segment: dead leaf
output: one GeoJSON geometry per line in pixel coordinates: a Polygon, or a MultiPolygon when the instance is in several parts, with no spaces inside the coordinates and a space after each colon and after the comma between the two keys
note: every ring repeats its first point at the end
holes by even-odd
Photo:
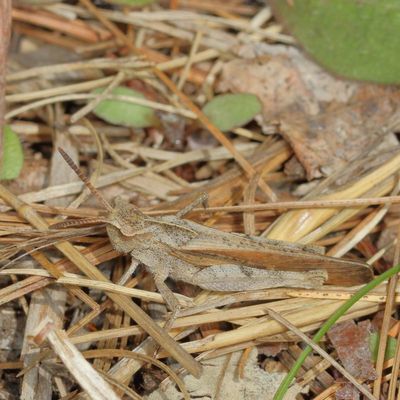
{"type": "Polygon", "coordinates": [[[269,121],[277,118],[288,110],[299,111],[308,115],[318,115],[321,111],[321,105],[334,101],[342,104],[348,103],[357,90],[359,84],[352,82],[337,79],[306,58],[297,48],[281,45],[271,45],[264,43],[243,45],[235,51],[240,58],[228,62],[224,65],[218,89],[222,91],[242,92],[246,91],[257,95],[263,104],[263,119],[269,121]]]}
{"type": "Polygon", "coordinates": [[[363,321],[356,325],[354,321],[350,320],[336,325],[329,331],[328,336],[333,345],[336,350],[341,361],[346,370],[356,378],[364,380],[372,380],[376,379],[376,372],[371,361],[372,357],[369,345],[369,336],[371,332],[371,324],[369,320],[363,321]]]}
{"type": "Polygon", "coordinates": [[[259,354],[261,354],[267,357],[274,357],[280,353],[281,351],[289,349],[288,348],[288,344],[284,342],[280,342],[282,343],[267,343],[257,346],[259,354]]]}
{"type": "Polygon", "coordinates": [[[337,169],[363,153],[367,147],[379,144],[379,150],[387,149],[397,144],[395,136],[384,134],[391,129],[392,118],[397,111],[400,98],[400,91],[394,87],[345,81],[332,76],[310,61],[299,51],[293,47],[262,44],[242,46],[237,52],[242,58],[227,62],[223,68],[219,90],[224,91],[253,93],[259,97],[263,105],[263,112],[260,124],[265,128],[272,123],[280,122],[280,132],[291,145],[298,159],[306,170],[308,179],[331,175],[337,169]]]}
{"type": "Polygon", "coordinates": [[[342,386],[336,391],[335,396],[336,400],[359,400],[360,398],[360,394],[358,390],[350,383],[347,383],[342,386]]]}

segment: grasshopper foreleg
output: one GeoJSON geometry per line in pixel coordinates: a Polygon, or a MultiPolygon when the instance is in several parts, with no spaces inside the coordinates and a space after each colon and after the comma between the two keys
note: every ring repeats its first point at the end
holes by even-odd
{"type": "Polygon", "coordinates": [[[118,282],[119,285],[125,285],[125,284],[133,274],[140,263],[139,261],[132,257],[130,266],[128,268],[124,273],[118,282]]]}

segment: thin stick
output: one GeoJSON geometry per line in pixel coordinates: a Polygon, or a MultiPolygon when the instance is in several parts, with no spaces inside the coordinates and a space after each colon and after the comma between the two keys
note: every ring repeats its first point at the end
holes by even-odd
{"type": "Polygon", "coordinates": [[[191,68],[195,54],[196,54],[201,41],[203,35],[202,31],[197,31],[189,53],[189,56],[180,76],[179,83],[178,81],[177,87],[180,91],[182,89],[185,83],[191,68]]]}
{"type": "Polygon", "coordinates": [[[378,400],[370,392],[359,383],[357,381],[354,377],[323,349],[312,341],[311,339],[295,326],[279,314],[271,309],[268,310],[269,315],[284,326],[289,330],[290,330],[298,336],[320,355],[327,360],[346,378],[362,393],[371,400],[378,400]]]}
{"type": "Polygon", "coordinates": [[[5,106],[5,99],[4,99],[6,91],[5,84],[5,80],[7,61],[8,46],[11,32],[11,17],[12,7],[11,0],[3,0],[0,4],[0,33],[1,37],[0,44],[0,168],[2,159],[3,147],[2,145],[3,141],[3,134],[5,106]]]}
{"type": "Polygon", "coordinates": [[[10,94],[5,97],[7,103],[16,103],[27,102],[31,100],[46,99],[56,96],[65,95],[72,95],[81,92],[89,91],[93,89],[103,87],[111,82],[115,79],[117,75],[103,78],[96,79],[83,82],[53,87],[41,90],[31,91],[27,93],[20,93],[10,94]]]}
{"type": "Polygon", "coordinates": [[[230,353],[225,356],[225,359],[223,365],[222,365],[220,373],[217,379],[216,388],[215,395],[214,393],[214,398],[215,400],[219,400],[221,394],[223,382],[226,375],[226,372],[232,357],[232,353],[230,353]]]}
{"type": "MultiPolygon", "coordinates": [[[[397,335],[397,340],[395,353],[393,366],[392,369],[392,375],[389,388],[388,396],[388,400],[395,400],[396,391],[398,379],[400,371],[400,335],[397,335]]],[[[400,394],[400,390],[398,396],[399,399],[400,394]]]]}
{"type": "Polygon", "coordinates": [[[133,56],[123,57],[117,59],[110,59],[100,58],[68,63],[54,64],[36,67],[34,67],[8,74],[6,78],[6,82],[12,82],[32,78],[37,78],[41,75],[45,75],[46,77],[62,73],[90,69],[114,69],[118,70],[122,68],[131,69],[145,68],[150,66],[150,63],[142,61],[139,57],[133,56]]]}
{"type": "Polygon", "coordinates": [[[23,10],[15,8],[12,11],[12,16],[14,20],[19,21],[27,22],[34,25],[43,27],[67,34],[68,35],[90,43],[95,43],[102,39],[109,39],[109,32],[97,29],[95,30],[86,25],[82,26],[78,20],[72,21],[68,21],[63,18],[58,17],[53,14],[35,13],[30,10],[23,10]]]}
{"type": "MultiPolygon", "coordinates": [[[[50,104],[61,102],[76,100],[83,100],[95,98],[98,95],[87,93],[76,93],[72,94],[67,94],[46,98],[15,108],[6,113],[4,118],[8,120],[24,112],[50,104]]],[[[187,118],[196,119],[196,115],[189,110],[177,108],[168,104],[164,104],[142,98],[123,95],[106,95],[105,98],[111,100],[116,100],[135,104],[142,105],[166,112],[179,114],[187,118]]],[[[109,78],[104,78],[105,80],[109,78]]]]}
{"type": "MultiPolygon", "coordinates": [[[[386,204],[391,203],[396,204],[400,204],[400,196],[387,196],[383,197],[378,197],[354,199],[328,200],[302,201],[298,201],[252,204],[248,205],[226,206],[202,208],[195,208],[190,213],[204,213],[208,214],[217,212],[238,213],[252,211],[278,210],[282,212],[291,209],[326,208],[336,208],[361,207],[386,204]]],[[[77,210],[69,210],[64,207],[52,206],[51,207],[40,204],[32,204],[32,208],[44,213],[60,213],[72,216],[84,216],[86,212],[77,210]]],[[[179,209],[157,210],[152,210],[140,209],[144,214],[151,215],[168,215],[175,214],[180,211],[179,209]]],[[[65,194],[72,194],[78,192],[78,188],[76,191],[70,191],[65,194]]],[[[95,211],[91,209],[87,211],[94,213],[95,211]]],[[[40,199],[36,199],[32,201],[40,201],[40,199]]]]}
{"type": "MultiPolygon", "coordinates": [[[[391,315],[395,305],[396,289],[398,278],[398,273],[397,275],[392,276],[387,287],[387,294],[385,307],[380,336],[376,366],[377,377],[374,382],[373,388],[373,392],[376,397],[379,397],[381,390],[382,377],[384,366],[388,334],[390,327],[391,315]]],[[[400,236],[400,226],[397,231],[397,241],[395,249],[394,261],[394,265],[399,264],[400,254],[400,244],[399,240],[400,236]]],[[[394,398],[394,393],[392,395],[394,398]]]]}
{"type": "MultiPolygon", "coordinates": [[[[162,304],[166,303],[164,299],[159,293],[133,288],[130,288],[109,282],[105,282],[84,278],[82,276],[66,273],[62,277],[58,278],[57,283],[65,285],[72,285],[90,288],[107,292],[117,293],[132,297],[138,298],[145,301],[150,301],[162,304]]],[[[191,299],[178,293],[174,293],[180,303],[184,306],[186,306],[191,303],[191,299]]]]}
{"type": "MultiPolygon", "coordinates": [[[[386,196],[384,197],[361,198],[355,199],[325,200],[294,201],[265,203],[245,205],[230,206],[226,206],[202,208],[196,208],[192,210],[192,212],[203,213],[226,212],[236,213],[237,212],[253,211],[276,210],[285,211],[289,209],[328,208],[340,208],[361,207],[386,204],[391,203],[396,204],[400,204],[400,196],[386,196]]],[[[149,211],[149,214],[174,214],[180,210],[165,210],[149,211]]]]}

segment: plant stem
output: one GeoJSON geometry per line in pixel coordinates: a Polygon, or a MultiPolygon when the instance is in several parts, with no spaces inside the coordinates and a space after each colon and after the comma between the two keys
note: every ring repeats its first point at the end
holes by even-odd
{"type": "MultiPolygon", "coordinates": [[[[370,291],[391,277],[400,272],[400,263],[380,275],[372,281],[363,287],[337,309],[332,315],[321,327],[312,339],[314,343],[318,343],[334,324],[358,301],[370,291]]],[[[274,396],[274,400],[282,400],[291,383],[307,357],[312,351],[312,347],[307,346],[303,351],[291,369],[282,382],[274,396]]]]}

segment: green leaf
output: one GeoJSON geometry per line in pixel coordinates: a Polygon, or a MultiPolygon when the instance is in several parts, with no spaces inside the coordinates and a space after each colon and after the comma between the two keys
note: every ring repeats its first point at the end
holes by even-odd
{"type": "Polygon", "coordinates": [[[138,7],[148,5],[154,2],[156,0],[105,0],[108,2],[114,4],[129,5],[127,6],[138,7]]]}
{"type": "Polygon", "coordinates": [[[239,127],[244,125],[253,119],[255,115],[261,112],[262,106],[260,101],[257,96],[247,93],[240,93],[238,94],[226,94],[217,96],[204,106],[202,111],[213,123],[217,127],[222,131],[228,131],[234,128],[239,127]]]}
{"type": "Polygon", "coordinates": [[[9,180],[14,179],[18,177],[22,168],[24,160],[24,156],[22,146],[18,136],[15,132],[12,131],[10,127],[6,125],[3,129],[3,153],[2,164],[0,174],[0,180],[9,180]]]}
{"type": "Polygon", "coordinates": [[[381,83],[400,83],[400,42],[397,37],[400,29],[400,2],[396,0],[305,0],[274,0],[273,5],[277,15],[315,60],[331,71],[347,78],[365,80],[381,83]]]}
{"type": "MultiPolygon", "coordinates": [[[[372,354],[372,360],[375,362],[377,359],[379,345],[380,335],[378,332],[374,332],[370,334],[369,340],[369,344],[370,350],[372,354]]],[[[397,340],[389,335],[388,339],[385,352],[385,361],[394,357],[396,348],[397,340]]]]}
{"type": "MultiPolygon", "coordinates": [[[[135,104],[119,100],[102,100],[99,104],[93,111],[96,116],[112,124],[136,128],[142,128],[156,126],[160,123],[153,109],[149,107],[135,104]]],[[[112,90],[110,94],[127,96],[145,99],[145,97],[142,93],[126,87],[117,87],[112,90]]],[[[93,93],[102,93],[105,88],[98,88],[93,91],[93,93]]]]}

